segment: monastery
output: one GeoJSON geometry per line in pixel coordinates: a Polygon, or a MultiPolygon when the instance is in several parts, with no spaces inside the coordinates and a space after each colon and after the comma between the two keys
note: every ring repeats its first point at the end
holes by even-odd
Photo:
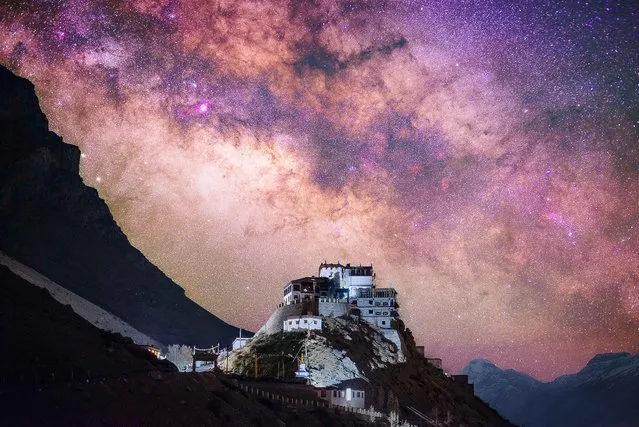
{"type": "MultiPolygon", "coordinates": [[[[377,287],[375,273],[372,265],[357,265],[324,262],[319,265],[318,275],[292,280],[283,286],[282,302],[278,305],[264,325],[257,332],[255,337],[274,334],[305,331],[310,336],[315,331],[319,332],[327,328],[327,324],[335,325],[335,321],[327,319],[349,317],[369,324],[385,338],[394,344],[395,349],[391,350],[395,363],[405,361],[403,340],[398,330],[400,326],[396,290],[391,287],[377,287]]],[[[343,380],[339,387],[322,385],[314,387],[319,397],[333,405],[364,408],[365,392],[361,384],[361,379],[354,378],[346,386],[343,380]]],[[[296,356],[298,365],[295,377],[310,380],[310,373],[307,368],[306,340],[296,356]]],[[[233,346],[234,351],[239,349],[252,339],[238,338],[233,346]]],[[[429,363],[441,370],[441,359],[428,359],[429,363]]],[[[424,346],[417,346],[416,351],[424,358],[424,346]]],[[[271,353],[262,357],[273,357],[271,353]]]]}
{"type": "MultiPolygon", "coordinates": [[[[283,299],[257,334],[273,334],[281,332],[321,331],[325,319],[347,316],[355,317],[370,324],[395,345],[399,354],[402,355],[402,344],[394,320],[398,319],[396,298],[397,294],[394,288],[380,288],[376,286],[375,275],[372,265],[357,265],[324,262],[319,265],[318,276],[305,277],[293,280],[283,286],[283,299]]],[[[364,408],[365,391],[354,385],[340,389],[333,387],[316,388],[319,397],[334,405],[364,408]]],[[[308,378],[309,373],[306,369],[305,357],[301,356],[296,374],[297,378],[308,378]]],[[[241,347],[243,343],[238,342],[232,347],[241,347]]]]}
{"type": "Polygon", "coordinates": [[[397,294],[394,288],[376,288],[375,274],[372,265],[356,266],[323,262],[319,267],[319,275],[292,280],[283,287],[283,299],[271,316],[258,333],[272,333],[311,329],[321,329],[322,319],[326,317],[356,316],[372,325],[401,350],[401,343],[393,321],[398,318],[396,298],[397,294]]]}
{"type": "Polygon", "coordinates": [[[284,288],[283,304],[289,304],[306,303],[313,306],[310,310],[320,316],[335,317],[346,314],[356,314],[376,328],[383,329],[390,329],[392,320],[397,317],[396,306],[396,291],[392,288],[375,288],[375,276],[372,265],[368,266],[356,266],[338,264],[329,264],[325,262],[319,266],[319,277],[308,277],[294,280],[288,283],[284,288]]]}

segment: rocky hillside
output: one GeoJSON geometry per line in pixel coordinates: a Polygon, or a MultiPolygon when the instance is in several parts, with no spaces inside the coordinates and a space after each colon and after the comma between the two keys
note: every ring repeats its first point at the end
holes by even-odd
{"type": "Polygon", "coordinates": [[[308,340],[306,332],[267,334],[258,334],[244,347],[231,353],[228,360],[228,368],[231,372],[254,377],[255,369],[255,357],[258,356],[258,375],[263,376],[292,378],[297,366],[296,357],[304,353],[304,346],[306,342],[307,364],[313,386],[324,387],[337,384],[343,381],[358,378],[365,378],[371,370],[389,366],[405,360],[394,344],[387,340],[377,331],[365,323],[358,323],[342,318],[325,318],[323,322],[323,330],[319,332],[313,331],[308,340]],[[280,367],[279,374],[277,367],[279,361],[280,367]]]}
{"type": "Polygon", "coordinates": [[[526,375],[513,370],[502,370],[486,360],[474,360],[463,370],[474,384],[476,394],[513,422],[530,427],[543,427],[560,425],[568,427],[587,426],[624,426],[639,425],[639,356],[627,353],[598,354],[578,373],[560,377],[549,383],[542,383],[526,375]]]}
{"type": "Polygon", "coordinates": [[[395,345],[367,323],[345,317],[341,318],[324,318],[322,331],[313,331],[308,339],[306,332],[258,334],[243,348],[231,353],[228,360],[221,360],[221,367],[241,375],[260,378],[269,377],[292,381],[297,367],[296,356],[303,353],[306,340],[308,357],[306,361],[312,385],[319,387],[352,383],[355,379],[366,393],[366,404],[384,412],[397,411],[401,418],[417,425],[421,422],[409,408],[417,408],[433,419],[445,419],[448,426],[491,426],[510,425],[462,385],[454,382],[416,353],[411,333],[398,321],[403,348],[401,352],[395,345]]]}
{"type": "Polygon", "coordinates": [[[115,222],[107,206],[94,189],[85,185],[79,175],[80,152],[77,147],[63,143],[60,137],[48,130],[48,121],[40,109],[32,84],[0,66],[0,250],[78,295],[122,319],[143,333],[164,344],[181,343],[205,347],[219,342],[227,345],[238,331],[188,299],[183,290],[153,265],[131,244],[115,222]]]}

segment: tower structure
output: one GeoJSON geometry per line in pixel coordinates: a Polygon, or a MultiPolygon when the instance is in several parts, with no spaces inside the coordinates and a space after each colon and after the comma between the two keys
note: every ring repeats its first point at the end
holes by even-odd
{"type": "Polygon", "coordinates": [[[359,290],[372,290],[375,286],[375,275],[372,265],[367,265],[351,266],[351,264],[342,265],[339,261],[337,264],[323,262],[319,268],[319,276],[329,279],[330,284],[329,288],[334,298],[353,299],[357,298],[359,290]]]}

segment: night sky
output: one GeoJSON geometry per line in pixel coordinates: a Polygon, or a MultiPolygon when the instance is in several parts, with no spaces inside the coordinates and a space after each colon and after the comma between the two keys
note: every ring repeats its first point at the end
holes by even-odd
{"type": "Polygon", "coordinates": [[[283,285],[289,280],[317,273],[321,261],[374,265],[378,287],[393,286],[399,291],[400,314],[428,354],[444,358],[444,367],[456,373],[473,357],[486,357],[502,367],[516,368],[544,380],[577,370],[597,352],[639,351],[639,11],[634,2],[566,1],[507,2],[407,1],[204,1],[140,0],[130,1],[41,1],[0,3],[0,63],[33,81],[52,130],[82,150],[81,171],[86,184],[97,188],[130,241],[201,304],[229,323],[256,330],[281,300],[283,285]]]}

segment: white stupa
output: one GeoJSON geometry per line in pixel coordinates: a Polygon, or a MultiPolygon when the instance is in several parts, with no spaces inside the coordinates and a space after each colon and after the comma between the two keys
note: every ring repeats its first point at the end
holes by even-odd
{"type": "Polygon", "coordinates": [[[306,368],[304,357],[304,355],[300,355],[298,369],[295,373],[296,378],[303,378],[307,379],[310,375],[306,368]]]}

